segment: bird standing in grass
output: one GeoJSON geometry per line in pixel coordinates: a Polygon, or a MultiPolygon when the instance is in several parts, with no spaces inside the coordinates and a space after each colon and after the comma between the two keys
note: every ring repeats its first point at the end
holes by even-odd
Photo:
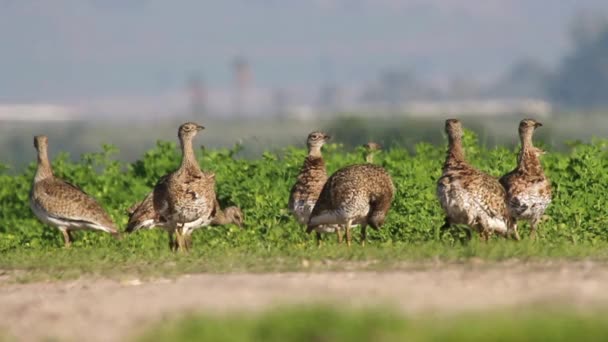
{"type": "Polygon", "coordinates": [[[479,232],[482,238],[487,241],[492,232],[505,236],[511,234],[519,241],[516,226],[511,218],[507,207],[505,190],[496,178],[474,168],[465,160],[462,144],[463,129],[459,120],[449,118],[445,123],[445,130],[448,137],[449,145],[445,162],[443,168],[443,173],[437,184],[437,196],[446,215],[445,224],[441,227],[442,231],[454,224],[464,224],[479,232]]]}
{"type": "MultiPolygon", "coordinates": [[[[313,132],[308,135],[307,142],[308,153],[297,177],[296,182],[291,190],[288,205],[289,209],[300,224],[307,224],[311,213],[327,179],[326,166],[321,151],[322,146],[330,139],[330,136],[322,132],[313,132]]],[[[343,239],[338,225],[321,225],[316,228],[316,235],[317,243],[321,244],[321,233],[331,233],[336,232],[339,243],[343,239]]]]}
{"type": "Polygon", "coordinates": [[[178,135],[182,152],[182,162],[178,169],[160,179],[153,190],[153,208],[159,214],[160,220],[165,221],[170,234],[175,234],[177,250],[185,251],[189,248],[185,241],[196,227],[209,225],[213,218],[216,198],[215,189],[215,177],[202,172],[196,159],[192,144],[193,139],[204,127],[195,123],[190,122],[180,125],[178,135]]]}
{"type": "MultiPolygon", "coordinates": [[[[142,229],[160,228],[169,232],[169,244],[171,249],[174,250],[178,247],[171,231],[170,231],[166,221],[162,220],[159,214],[154,210],[153,201],[153,191],[147,195],[143,201],[135,203],[127,211],[129,219],[126,229],[126,233],[132,233],[142,229]]],[[[243,227],[244,216],[240,208],[235,206],[229,206],[222,210],[218,201],[215,200],[212,219],[209,225],[214,226],[234,224],[241,228],[243,227]]],[[[193,223],[187,223],[183,226],[189,231],[199,228],[194,226],[198,222],[196,221],[193,223]]],[[[191,247],[190,235],[186,241],[188,249],[191,247]]]]}
{"type": "Polygon", "coordinates": [[[95,230],[109,233],[118,238],[119,234],[118,229],[108,214],[96,200],[74,185],[54,176],[52,168],[48,158],[48,140],[46,136],[41,135],[34,138],[34,145],[37,151],[37,168],[30,194],[30,205],[33,212],[42,222],[55,226],[63,233],[64,247],[70,247],[73,240],[71,232],[75,230],[95,230]]]}
{"type": "Polygon", "coordinates": [[[525,119],[520,122],[518,131],[521,143],[521,148],[518,156],[516,168],[502,177],[500,181],[506,190],[507,196],[507,202],[510,213],[514,220],[524,220],[530,222],[530,236],[534,239],[536,232],[537,226],[551,201],[551,187],[550,182],[545,175],[539,157],[545,152],[533,145],[532,137],[535,130],[543,125],[541,123],[532,119],[525,119]]]}
{"type": "Polygon", "coordinates": [[[312,231],[323,225],[344,225],[348,247],[351,243],[351,229],[353,225],[361,224],[361,244],[364,245],[366,240],[366,229],[368,224],[377,230],[383,225],[393,199],[395,190],[391,177],[382,167],[370,164],[359,164],[345,167],[335,172],[326,182],[310,216],[307,232],[312,231]]]}

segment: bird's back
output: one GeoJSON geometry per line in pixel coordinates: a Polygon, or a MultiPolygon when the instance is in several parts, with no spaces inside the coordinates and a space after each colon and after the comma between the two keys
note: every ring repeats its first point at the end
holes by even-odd
{"type": "Polygon", "coordinates": [[[89,224],[93,226],[97,229],[112,233],[117,233],[118,229],[108,214],[95,199],[90,196],[76,186],[56,177],[51,177],[34,183],[30,196],[32,208],[37,215],[47,215],[46,219],[58,220],[70,225],[89,224]]]}
{"type": "Polygon", "coordinates": [[[129,211],[129,220],[126,229],[127,232],[133,232],[140,229],[149,229],[156,226],[160,226],[164,224],[161,220],[160,216],[154,208],[153,196],[155,193],[151,192],[140,202],[135,204],[129,211]]]}
{"type": "MultiPolygon", "coordinates": [[[[317,215],[326,210],[331,210],[336,211],[348,218],[358,221],[381,216],[383,217],[389,209],[393,198],[395,190],[391,177],[382,167],[371,164],[358,164],[343,168],[334,173],[327,181],[322,191],[316,206],[315,206],[312,216],[317,215]]],[[[374,222],[369,222],[373,227],[374,222]]]]}

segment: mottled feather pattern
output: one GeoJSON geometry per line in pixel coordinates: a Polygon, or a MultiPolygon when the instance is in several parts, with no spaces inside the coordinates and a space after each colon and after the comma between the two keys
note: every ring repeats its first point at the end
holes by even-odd
{"type": "Polygon", "coordinates": [[[437,182],[437,195],[440,203],[445,213],[448,224],[465,224],[487,237],[492,232],[503,235],[516,229],[507,207],[505,190],[496,178],[472,167],[465,161],[461,140],[463,132],[460,121],[453,119],[448,119],[445,128],[450,140],[442,175],[437,182]]]}
{"type": "Polygon", "coordinates": [[[316,202],[327,179],[326,167],[322,157],[315,157],[307,156],[301,170],[297,177],[296,182],[292,188],[289,203],[289,209],[296,217],[301,224],[306,224],[313,207],[316,202]]]}
{"type": "Polygon", "coordinates": [[[512,217],[517,220],[527,220],[532,222],[532,234],[551,201],[552,193],[550,181],[546,177],[539,157],[545,152],[533,146],[532,137],[534,130],[543,125],[532,119],[525,119],[520,122],[519,129],[519,133],[522,147],[518,155],[518,163],[515,169],[505,175],[500,179],[500,183],[506,189],[507,201],[512,217]]]}
{"type": "Polygon", "coordinates": [[[332,215],[342,222],[350,220],[356,224],[369,224],[376,229],[383,224],[386,214],[390,208],[394,196],[395,190],[391,177],[382,167],[370,164],[357,164],[340,169],[328,179],[313,210],[309,224],[309,230],[315,227],[315,216],[332,215]]]}
{"type": "Polygon", "coordinates": [[[74,185],[64,181],[55,177],[51,177],[34,183],[31,192],[30,198],[33,205],[42,210],[55,219],[63,221],[69,226],[69,221],[88,222],[106,229],[99,229],[115,234],[118,230],[110,217],[107,213],[96,200],[74,185]]]}

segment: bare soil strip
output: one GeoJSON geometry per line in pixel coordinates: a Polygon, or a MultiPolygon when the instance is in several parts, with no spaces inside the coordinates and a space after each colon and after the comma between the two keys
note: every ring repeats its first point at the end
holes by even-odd
{"type": "Polygon", "coordinates": [[[582,262],[561,262],[527,263],[521,262],[466,264],[407,265],[400,271],[242,274],[200,274],[183,276],[176,279],[160,279],[145,281],[133,278],[121,280],[83,278],[75,281],[25,284],[0,283],[0,328],[19,340],[37,340],[50,337],[66,340],[112,341],[121,340],[135,335],[154,322],[188,312],[219,313],[234,311],[259,310],[282,304],[326,302],[349,306],[388,304],[410,314],[433,312],[445,314],[540,303],[572,305],[584,310],[587,307],[608,307],[608,293],[605,289],[608,282],[608,263],[582,262]]]}

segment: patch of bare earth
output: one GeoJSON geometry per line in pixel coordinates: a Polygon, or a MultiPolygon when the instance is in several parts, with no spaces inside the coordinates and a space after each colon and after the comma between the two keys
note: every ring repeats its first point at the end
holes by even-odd
{"type": "Polygon", "coordinates": [[[582,309],[589,304],[595,307],[608,305],[608,292],[604,289],[608,280],[608,263],[582,262],[562,262],[528,263],[521,262],[446,264],[411,264],[394,271],[370,272],[273,273],[259,274],[200,274],[183,276],[172,280],[162,279],[143,281],[134,278],[121,281],[85,278],[68,282],[50,282],[21,285],[6,283],[0,285],[0,328],[20,340],[35,340],[51,337],[66,340],[112,341],[125,339],[143,330],[151,323],[188,312],[219,313],[228,311],[261,310],[275,305],[320,302],[351,306],[386,304],[396,307],[407,313],[434,312],[447,313],[540,303],[575,305],[582,309]]]}

